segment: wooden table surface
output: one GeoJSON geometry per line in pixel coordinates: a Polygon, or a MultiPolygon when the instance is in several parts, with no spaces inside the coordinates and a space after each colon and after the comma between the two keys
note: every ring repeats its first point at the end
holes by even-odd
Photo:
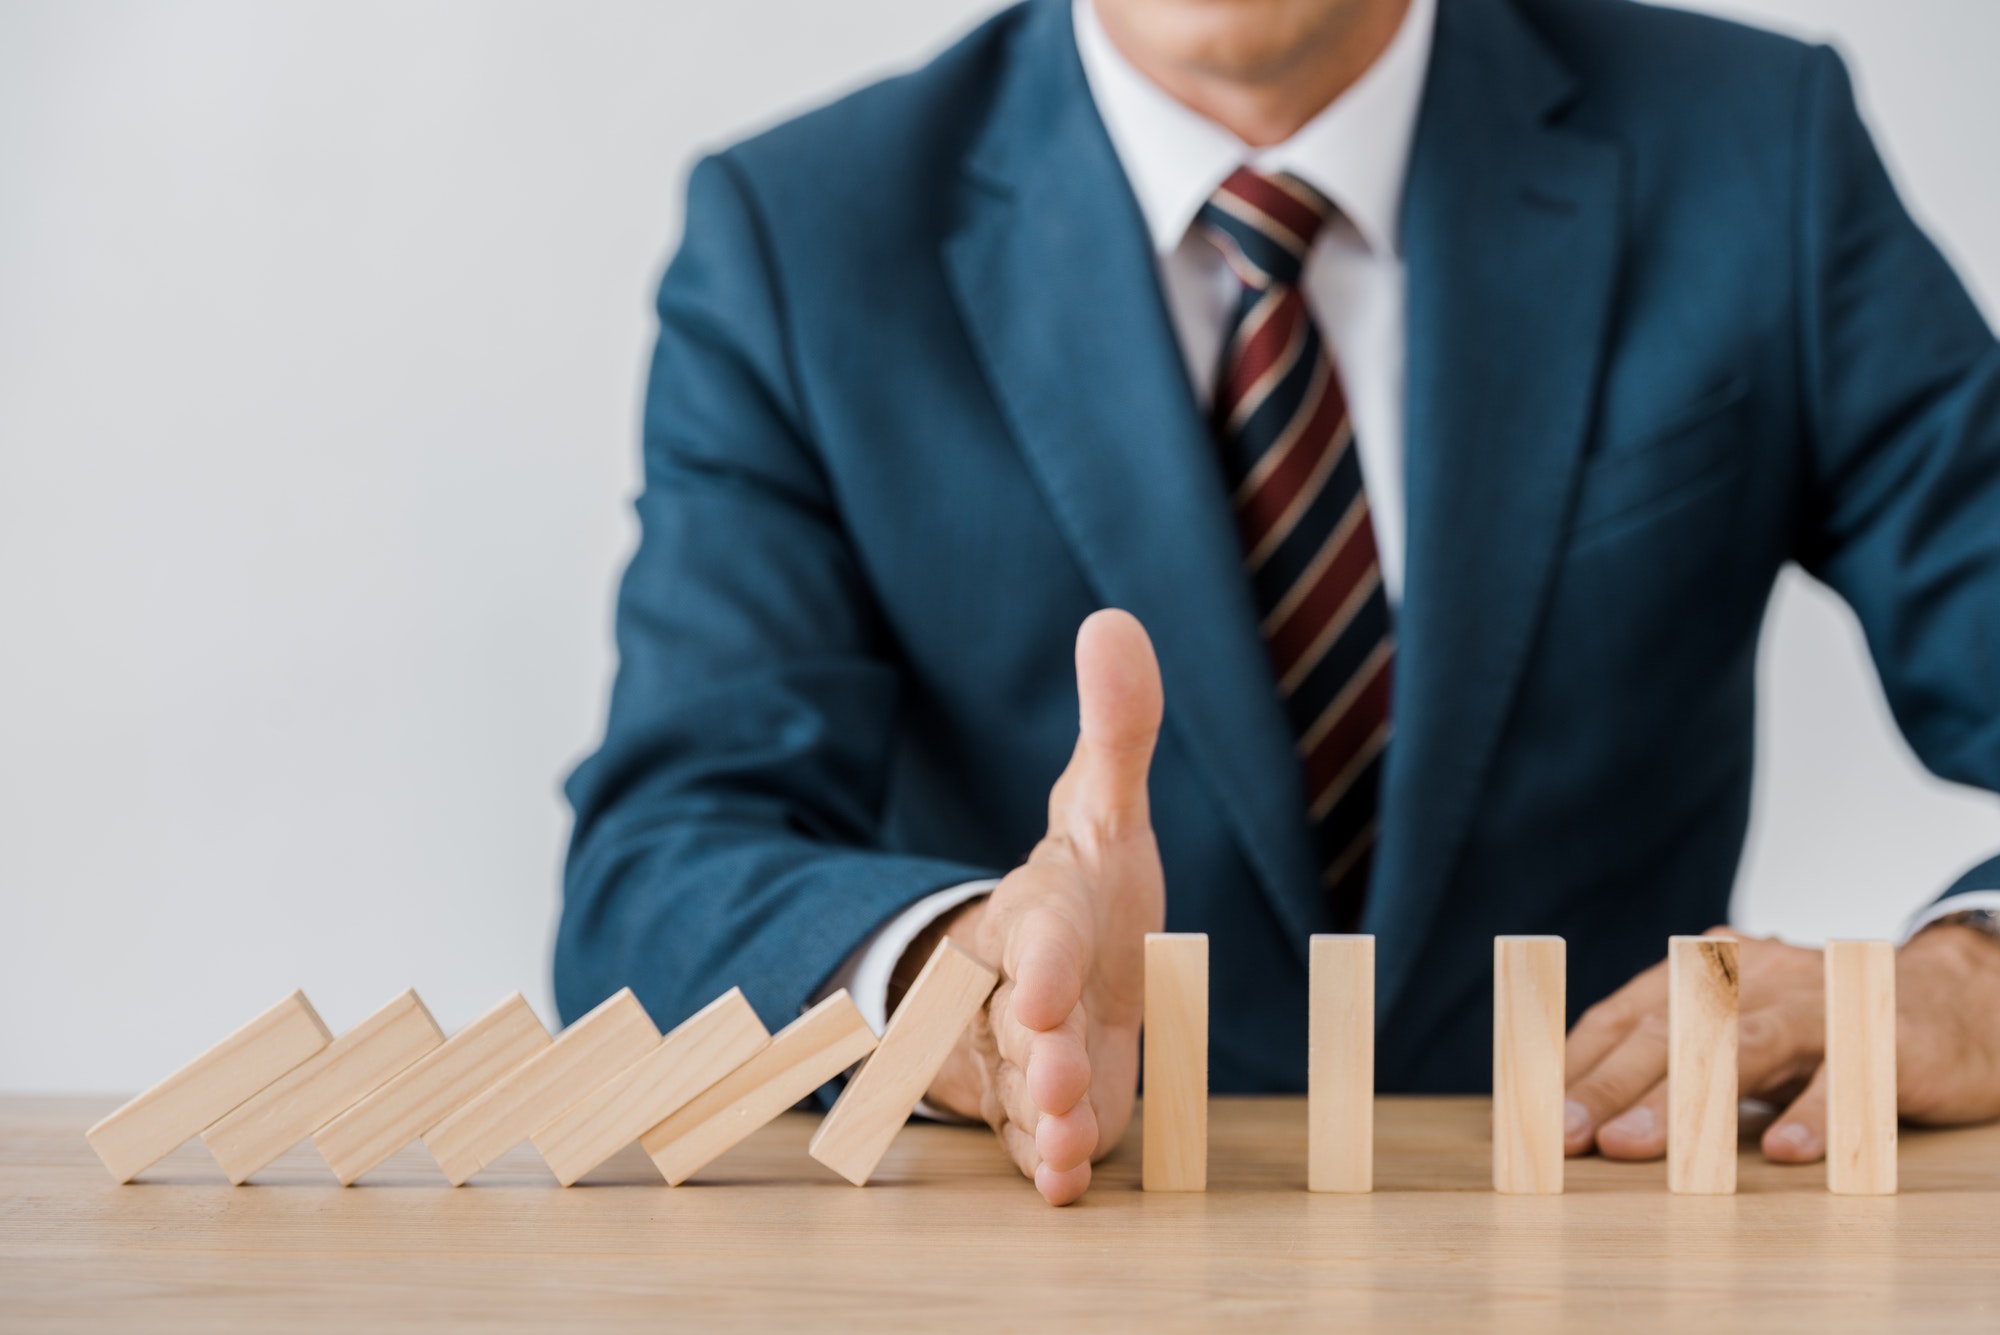
{"type": "Polygon", "coordinates": [[[1563,1197],[1504,1197],[1491,1194],[1486,1101],[1385,1099],[1378,1104],[1377,1193],[1349,1198],[1305,1193],[1305,1112],[1300,1099],[1214,1100],[1208,1194],[1142,1194],[1136,1127],[1078,1207],[1046,1208],[982,1129],[918,1125],[901,1135],[871,1187],[851,1188],[805,1155],[813,1119],[790,1113],[680,1188],[668,1189],[634,1148],[566,1191],[525,1148],[455,1191],[418,1147],[344,1190],[309,1148],[292,1153],[245,1188],[230,1188],[197,1141],[126,1187],[114,1186],[81,1137],[110,1100],[0,1097],[0,1330],[300,1330],[722,1328],[822,1330],[1291,1328],[1428,1330],[1515,1329],[2000,1330],[2000,1127],[1903,1134],[1901,1196],[1830,1197],[1821,1167],[1777,1168],[1746,1152],[1736,1197],[1670,1197],[1662,1165],[1572,1161],[1563,1197]]]}

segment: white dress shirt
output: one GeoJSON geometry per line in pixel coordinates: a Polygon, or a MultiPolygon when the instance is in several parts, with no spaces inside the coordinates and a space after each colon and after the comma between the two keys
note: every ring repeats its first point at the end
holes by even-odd
{"type": "MultiPolygon", "coordinates": [[[[1241,290],[1219,249],[1192,225],[1201,206],[1238,166],[1293,173],[1334,202],[1338,211],[1317,237],[1302,276],[1306,302],[1332,354],[1348,404],[1374,528],[1385,593],[1394,606],[1402,594],[1406,545],[1404,399],[1406,351],[1406,274],[1399,246],[1401,201],[1435,30],[1437,0],[1413,0],[1391,44],[1359,80],[1285,142],[1259,150],[1175,99],[1137,70],[1110,41],[1090,0],[1073,0],[1075,35],[1089,90],[1145,220],[1174,330],[1198,401],[1209,402],[1223,342],[1241,290]]],[[[827,988],[846,986],[878,1034],[884,1028],[889,977],[905,950],[937,917],[993,889],[993,880],[943,888],[892,919],[851,956],[827,988]]],[[[1930,921],[1961,908],[2000,907],[1998,893],[1955,896],[1924,907],[1905,928],[1905,939],[1930,921]]]]}

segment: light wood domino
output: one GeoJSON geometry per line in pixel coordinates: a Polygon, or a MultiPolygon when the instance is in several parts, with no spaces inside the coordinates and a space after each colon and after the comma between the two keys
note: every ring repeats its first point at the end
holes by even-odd
{"type": "Polygon", "coordinates": [[[1896,954],[1887,941],[1830,941],[1825,948],[1827,1107],[1827,1185],[1830,1192],[1846,1195],[1892,1195],[1898,1191],[1898,1140],[1896,1018],[1896,954]]]}
{"type": "Polygon", "coordinates": [[[875,1048],[876,1036],[844,989],[833,994],[780,1031],[762,1051],[640,1137],[640,1143],[670,1185],[678,1185],[875,1048]]]}
{"type": "Polygon", "coordinates": [[[303,993],[295,991],[141,1094],[98,1121],[85,1133],[88,1141],[118,1182],[125,1183],[327,1046],[333,1037],[303,993]]]}
{"type": "Polygon", "coordinates": [[[202,1138],[231,1181],[239,1185],[442,1042],[445,1037],[413,989],[402,993],[208,1129],[202,1138]]]}
{"type": "Polygon", "coordinates": [[[1504,1194],[1560,1194],[1564,1183],[1563,1129],[1566,980],[1566,946],[1562,938],[1551,936],[1499,936],[1494,941],[1493,1189],[1504,1194]]]}
{"type": "Polygon", "coordinates": [[[349,1185],[421,1135],[482,1090],[551,1044],[546,1028],[519,992],[513,993],[318,1130],[312,1139],[341,1184],[349,1185]]]}
{"type": "Polygon", "coordinates": [[[569,1186],[769,1046],[772,1038],[740,990],[735,987],[680,1024],[649,1052],[591,1092],[534,1134],[534,1144],[563,1186],[569,1186]]]}
{"type": "Polygon", "coordinates": [[[453,1185],[460,1186],[661,1043],[659,1031],[631,990],[625,987],[570,1025],[550,1044],[425,1133],[423,1141],[453,1185]]]}
{"type": "Polygon", "coordinates": [[[1205,934],[1153,933],[1145,938],[1145,985],[1143,1042],[1142,1185],[1146,1191],[1199,1192],[1206,1191],[1208,1126],[1208,1016],[1209,970],[1208,939],[1205,934]]]}
{"type": "Polygon", "coordinates": [[[1669,940],[1669,1059],[1667,1180],[1670,1191],[1682,1194],[1732,1194],[1736,1191],[1738,1140],[1738,942],[1724,937],[1675,936],[1669,940]]]}
{"type": "Polygon", "coordinates": [[[1367,935],[1314,935],[1310,942],[1309,1054],[1308,1061],[1308,1189],[1317,1192],[1367,1193],[1373,1186],[1374,1120],[1375,938],[1367,935]]]}
{"type": "Polygon", "coordinates": [[[809,1146],[810,1155],[856,1185],[865,1185],[963,1033],[997,984],[997,973],[946,938],[934,950],[888,1023],[881,1040],[821,1122],[809,1146]]]}

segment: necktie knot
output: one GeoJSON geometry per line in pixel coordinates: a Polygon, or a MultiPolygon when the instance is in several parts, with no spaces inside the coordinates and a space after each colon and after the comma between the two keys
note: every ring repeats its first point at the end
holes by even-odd
{"type": "Polygon", "coordinates": [[[1334,210],[1332,202],[1292,173],[1264,174],[1241,166],[1224,181],[1201,209],[1197,219],[1247,287],[1296,286],[1317,233],[1334,210]]]}

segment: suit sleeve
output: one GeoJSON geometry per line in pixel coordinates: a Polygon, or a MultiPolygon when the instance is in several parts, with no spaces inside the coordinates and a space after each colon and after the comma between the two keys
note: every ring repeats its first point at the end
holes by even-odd
{"type": "Polygon", "coordinates": [[[764,231],[738,170],[725,155],[699,163],[690,180],[683,241],[658,291],[659,331],[643,416],[644,489],[636,505],[641,537],[616,604],[618,668],[602,747],[573,773],[565,789],[575,811],[555,960],[557,1003],[568,1018],[628,984],[664,1027],[738,985],[773,1030],[789,1019],[873,930],[931,891],[994,874],[987,868],[882,851],[880,822],[899,704],[901,666],[842,523],[793,372],[782,295],[764,231]]]}
{"type": "MultiPolygon", "coordinates": [[[[1837,590],[1858,614],[1895,718],[1921,760],[1940,777],[2000,792],[2000,346],[1952,268],[1905,211],[1857,113],[1845,68],[1829,50],[1813,52],[1804,82],[1799,216],[1803,337],[1802,397],[1812,445],[1796,555],[1803,566],[1837,590]]],[[[1945,895],[2000,888],[2000,856],[1968,871],[1945,895]]]]}

